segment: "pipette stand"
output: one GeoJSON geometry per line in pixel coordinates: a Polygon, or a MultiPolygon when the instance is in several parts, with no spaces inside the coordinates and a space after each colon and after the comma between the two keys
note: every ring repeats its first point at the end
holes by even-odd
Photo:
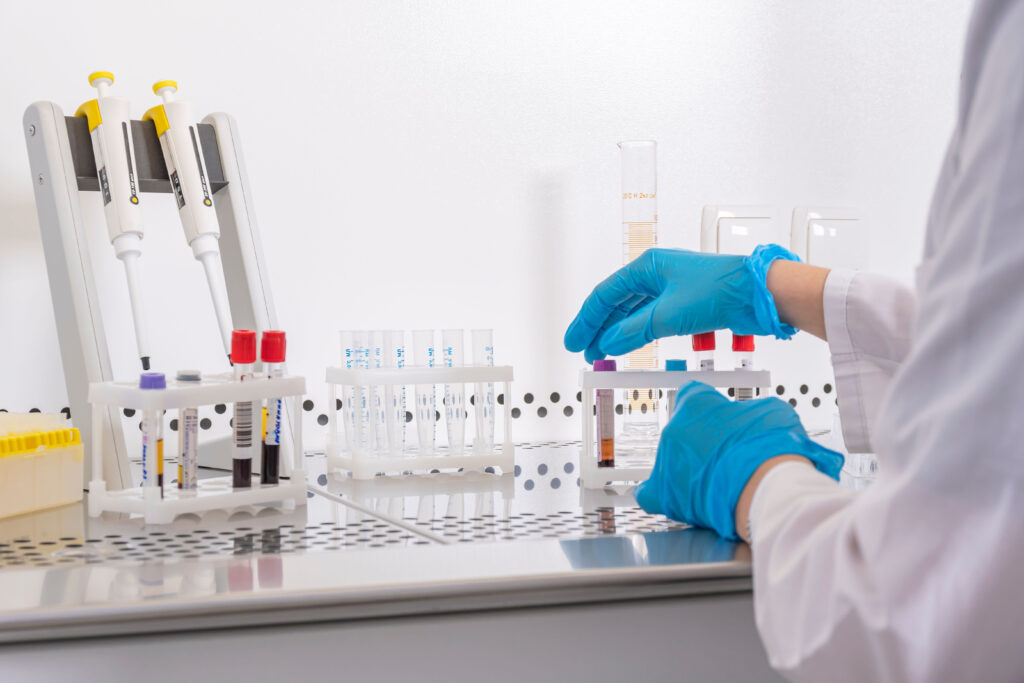
{"type": "Polygon", "coordinates": [[[379,474],[397,474],[438,470],[500,468],[504,473],[514,469],[515,451],[510,434],[511,383],[514,375],[512,366],[467,366],[462,367],[408,367],[397,369],[362,369],[328,368],[326,374],[329,393],[328,406],[333,408],[336,404],[338,386],[368,387],[369,395],[373,396],[375,388],[386,388],[389,384],[399,389],[403,386],[428,385],[490,383],[501,384],[505,398],[503,409],[504,441],[491,450],[481,452],[467,445],[465,454],[453,454],[440,449],[424,452],[417,450],[399,453],[379,452],[355,443],[351,452],[343,452],[337,426],[337,410],[328,410],[329,430],[327,449],[328,470],[350,472],[354,479],[370,479],[379,474]]]}
{"type": "MultiPolygon", "coordinates": [[[[100,191],[89,129],[84,117],[65,116],[57,103],[43,101],[28,106],[23,123],[71,415],[74,426],[80,430],[88,459],[93,443],[99,443],[103,454],[103,478],[112,490],[130,486],[130,468],[120,416],[112,409],[89,421],[88,391],[92,383],[113,381],[109,351],[89,249],[92,231],[85,223],[80,193],[100,191]],[[91,432],[99,429],[99,441],[91,432]]],[[[261,331],[278,328],[269,282],[236,123],[231,116],[215,112],[196,126],[220,228],[220,251],[234,328],[261,331]]],[[[131,121],[139,193],[171,193],[171,186],[153,121],[131,121]]],[[[206,441],[200,451],[200,464],[230,470],[231,438],[206,441]]],[[[291,446],[286,436],[301,419],[301,412],[289,405],[283,423],[282,458],[291,446]]],[[[218,343],[218,337],[211,335],[210,344],[218,343]]],[[[143,260],[160,256],[146,253],[143,260]]],[[[160,331],[172,336],[175,331],[160,331]]]]}
{"type": "MultiPolygon", "coordinates": [[[[271,504],[290,509],[306,504],[307,493],[302,459],[301,420],[292,432],[292,462],[282,461],[282,470],[290,471],[291,477],[277,484],[261,485],[258,476],[254,476],[251,488],[232,489],[232,476],[200,479],[194,491],[179,489],[169,482],[174,478],[165,474],[163,498],[157,485],[129,487],[109,491],[103,475],[103,450],[101,421],[110,408],[131,408],[141,412],[172,410],[198,406],[252,401],[261,402],[267,399],[283,397],[286,403],[298,403],[305,392],[305,379],[301,377],[266,378],[259,375],[252,381],[240,382],[225,374],[205,378],[199,385],[170,384],[165,390],[139,389],[137,383],[104,382],[90,385],[88,398],[93,412],[93,442],[89,460],[91,473],[88,502],[90,516],[96,517],[105,512],[142,514],[147,524],[169,524],[177,515],[271,504]]],[[[258,439],[252,448],[254,463],[259,463],[260,443],[258,439]]],[[[174,468],[168,466],[172,459],[165,456],[164,472],[171,472],[174,468]]],[[[165,448],[165,454],[176,452],[165,448]]]]}
{"type": "Polygon", "coordinates": [[[599,467],[595,449],[595,389],[630,389],[638,387],[657,389],[676,389],[690,381],[698,381],[717,388],[768,388],[771,384],[770,372],[766,370],[692,371],[635,371],[595,372],[591,370],[581,370],[580,383],[582,398],[582,446],[580,458],[580,479],[582,488],[601,488],[607,485],[647,480],[653,468],[654,460],[653,453],[648,459],[629,456],[621,458],[616,454],[616,467],[599,467]],[[627,464],[619,464],[622,459],[627,464]]]}

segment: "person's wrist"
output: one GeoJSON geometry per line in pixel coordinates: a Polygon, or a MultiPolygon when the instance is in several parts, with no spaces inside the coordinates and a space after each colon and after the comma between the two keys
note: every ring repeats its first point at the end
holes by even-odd
{"type": "Polygon", "coordinates": [[[749,521],[752,502],[757,489],[767,474],[775,467],[788,462],[802,462],[814,467],[813,461],[804,456],[792,454],[773,456],[761,463],[747,481],[741,493],[735,509],[735,527],[740,538],[749,543],[751,539],[750,534],[749,521]]]}
{"type": "Polygon", "coordinates": [[[768,283],[769,275],[774,264],[780,261],[788,261],[799,262],[799,258],[792,252],[776,244],[767,244],[756,247],[749,256],[745,257],[743,262],[753,285],[754,291],[751,301],[752,313],[759,327],[768,335],[772,335],[780,339],[788,339],[797,332],[796,328],[784,322],[780,318],[773,293],[768,283]]]}

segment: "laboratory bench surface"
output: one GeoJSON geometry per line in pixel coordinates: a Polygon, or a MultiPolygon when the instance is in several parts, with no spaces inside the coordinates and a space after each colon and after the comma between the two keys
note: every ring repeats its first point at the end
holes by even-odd
{"type": "MultiPolygon", "coordinates": [[[[520,443],[514,473],[463,472],[391,477],[360,481],[327,472],[323,455],[307,455],[308,505],[289,511],[264,506],[181,516],[168,526],[145,525],[139,517],[109,513],[90,519],[82,503],[0,521],[0,644],[0,666],[9,650],[87,638],[103,640],[126,635],[253,632],[268,628],[353,627],[388,620],[392,629],[411,619],[460,617],[460,629],[487,614],[497,624],[517,610],[540,622],[532,638],[576,609],[624,609],[633,617],[687,599],[702,639],[712,639],[716,604],[728,610],[731,623],[719,637],[741,638],[755,649],[752,666],[767,667],[753,629],[749,548],[638,509],[629,486],[588,491],[578,485],[579,442],[520,443]]],[[[678,613],[663,617],[684,629],[678,613]]],[[[570,619],[577,629],[590,619],[570,619]]],[[[360,649],[372,652],[372,644],[363,640],[360,649]]],[[[529,637],[516,625],[519,639],[529,637]]]]}

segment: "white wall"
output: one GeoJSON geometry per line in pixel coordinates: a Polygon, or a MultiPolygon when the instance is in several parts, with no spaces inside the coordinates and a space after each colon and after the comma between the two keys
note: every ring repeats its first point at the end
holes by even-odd
{"type": "MultiPolygon", "coordinates": [[[[116,73],[115,93],[132,98],[138,115],[157,102],[149,88],[156,79],[175,78],[199,114],[224,110],[238,117],[281,322],[289,334],[291,367],[310,376],[316,415],[323,404],[322,367],[336,360],[336,331],[341,328],[494,326],[499,361],[517,365],[517,397],[529,389],[541,399],[525,409],[519,436],[572,435],[578,427],[560,411],[574,393],[578,360],[561,350],[561,336],[580,301],[596,281],[620,264],[617,140],[651,136],[659,141],[660,242],[665,245],[697,248],[701,205],[709,203],[775,204],[786,215],[798,204],[859,206],[871,222],[872,268],[908,280],[921,245],[929,196],[952,120],[968,3],[816,2],[277,2],[73,3],[3,2],[0,6],[0,61],[4,66],[0,132],[0,408],[59,410],[66,400],[20,120],[25,107],[35,100],[56,100],[68,114],[92,95],[85,75],[100,68],[116,73]],[[532,416],[542,403],[554,414],[543,421],[532,416]],[[546,396],[555,389],[564,397],[555,407],[546,396]]],[[[146,198],[146,288],[161,316],[154,324],[154,357],[160,367],[220,369],[223,362],[201,272],[185,246],[169,194],[146,198]]],[[[104,311],[119,376],[132,377],[137,366],[121,271],[105,241],[98,197],[84,197],[95,229],[94,264],[104,287],[104,311]]],[[[820,350],[813,363],[777,360],[779,381],[817,381],[829,374],[820,350]]]]}

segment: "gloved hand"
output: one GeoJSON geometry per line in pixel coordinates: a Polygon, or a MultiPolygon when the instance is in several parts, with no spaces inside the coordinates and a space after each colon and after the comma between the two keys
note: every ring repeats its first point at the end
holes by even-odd
{"type": "Polygon", "coordinates": [[[730,401],[713,388],[698,382],[689,382],[678,390],[675,411],[661,436],[655,465],[649,479],[636,487],[635,496],[638,503],[646,512],[663,514],[675,520],[712,529],[725,538],[736,539],[735,508],[746,484],[757,468],[765,461],[776,456],[790,454],[806,457],[824,474],[837,479],[844,460],[842,455],[817,444],[809,438],[792,407],[775,397],[741,402],[730,401]]]}
{"type": "Polygon", "coordinates": [[[673,249],[651,249],[598,284],[586,300],[565,334],[564,345],[571,352],[584,351],[588,363],[609,355],[621,355],[642,347],[656,338],[707,332],[727,328],[740,335],[773,335],[786,340],[797,330],[780,322],[773,298],[766,285],[767,271],[775,259],[799,260],[794,254],[777,245],[760,245],[748,256],[719,255],[673,249]]]}

